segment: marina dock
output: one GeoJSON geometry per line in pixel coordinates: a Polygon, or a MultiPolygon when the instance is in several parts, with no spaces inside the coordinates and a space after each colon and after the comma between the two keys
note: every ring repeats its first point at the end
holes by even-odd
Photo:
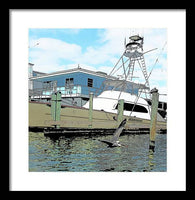
{"type": "MultiPolygon", "coordinates": [[[[143,119],[139,118],[123,116],[123,107],[118,106],[118,113],[116,114],[110,113],[103,111],[88,109],[82,107],[64,106],[60,106],[60,108],[53,111],[52,105],[47,103],[41,102],[43,103],[37,102],[29,102],[29,130],[35,132],[40,131],[44,131],[45,134],[49,135],[53,134],[74,135],[87,135],[94,134],[92,135],[112,134],[114,130],[118,127],[119,122],[126,117],[127,121],[123,132],[128,134],[133,133],[150,133],[150,120],[143,119]],[[55,118],[58,114],[59,115],[58,120],[55,118]]],[[[161,122],[157,121],[156,128],[157,132],[162,133],[166,133],[166,122],[161,122]]],[[[57,106],[53,105],[54,109],[57,106]]],[[[61,102],[56,100],[57,103],[61,102]]]]}

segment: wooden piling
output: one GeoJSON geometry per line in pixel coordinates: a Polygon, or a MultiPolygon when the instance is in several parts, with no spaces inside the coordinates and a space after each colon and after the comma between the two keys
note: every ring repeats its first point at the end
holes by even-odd
{"type": "Polygon", "coordinates": [[[124,99],[120,99],[118,102],[118,108],[117,119],[119,125],[122,121],[123,119],[124,103],[124,99]]]}
{"type": "Polygon", "coordinates": [[[91,128],[92,128],[93,114],[93,93],[90,93],[89,96],[89,115],[88,113],[89,117],[89,123],[88,127],[91,128]]]}
{"type": "Polygon", "coordinates": [[[52,93],[51,98],[51,114],[52,120],[55,120],[55,117],[56,113],[55,115],[56,111],[56,94],[54,93],[52,93]]]}
{"type": "Polygon", "coordinates": [[[157,116],[158,108],[159,94],[157,89],[155,88],[153,89],[152,89],[150,93],[152,94],[152,98],[151,113],[150,131],[150,140],[149,149],[153,151],[154,151],[155,146],[156,130],[157,116]]]}
{"type": "MultiPolygon", "coordinates": [[[[51,97],[51,111],[52,119],[55,121],[60,121],[61,104],[61,92],[58,91],[58,92],[53,93],[51,97]]],[[[59,125],[55,125],[56,128],[58,128],[61,126],[59,125]]]]}
{"type": "Polygon", "coordinates": [[[56,97],[56,121],[60,121],[61,106],[61,92],[57,92],[56,97]]]}

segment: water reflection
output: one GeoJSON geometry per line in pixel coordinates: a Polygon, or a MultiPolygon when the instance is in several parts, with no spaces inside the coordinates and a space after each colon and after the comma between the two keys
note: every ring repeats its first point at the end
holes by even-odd
{"type": "Polygon", "coordinates": [[[110,135],[89,137],[85,136],[77,137],[67,137],[63,136],[59,137],[47,137],[42,133],[37,133],[29,132],[29,171],[61,171],[84,172],[98,172],[102,171],[107,172],[132,172],[155,171],[166,171],[166,135],[162,134],[157,135],[156,142],[155,152],[149,151],[149,134],[137,135],[120,135],[120,143],[125,145],[121,147],[107,148],[107,144],[102,143],[98,140],[109,140],[112,136],[110,135]]]}
{"type": "Polygon", "coordinates": [[[146,172],[151,172],[155,166],[156,165],[154,159],[154,151],[151,149],[149,149],[148,156],[148,165],[146,167],[143,171],[146,172]]]}

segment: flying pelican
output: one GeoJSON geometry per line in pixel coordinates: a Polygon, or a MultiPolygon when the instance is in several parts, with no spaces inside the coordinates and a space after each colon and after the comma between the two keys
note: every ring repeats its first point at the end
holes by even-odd
{"type": "Polygon", "coordinates": [[[124,119],[120,124],[119,126],[115,131],[111,140],[110,141],[104,140],[100,140],[100,141],[105,143],[108,144],[108,147],[120,147],[121,145],[118,140],[120,135],[123,130],[126,123],[126,119],[124,119]]]}

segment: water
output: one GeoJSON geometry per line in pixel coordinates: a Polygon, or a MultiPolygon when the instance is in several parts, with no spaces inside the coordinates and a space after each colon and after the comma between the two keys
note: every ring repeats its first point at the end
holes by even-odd
{"type": "Polygon", "coordinates": [[[47,137],[42,133],[29,132],[29,172],[49,172],[53,171],[86,172],[141,172],[148,171],[165,172],[167,169],[166,159],[167,155],[166,146],[166,134],[156,134],[156,143],[155,152],[149,151],[149,134],[145,134],[121,135],[119,139],[120,143],[124,145],[123,147],[108,148],[106,144],[99,141],[100,140],[108,140],[112,137],[111,135],[101,136],[93,136],[67,137],[63,136],[56,138],[47,137]]]}

